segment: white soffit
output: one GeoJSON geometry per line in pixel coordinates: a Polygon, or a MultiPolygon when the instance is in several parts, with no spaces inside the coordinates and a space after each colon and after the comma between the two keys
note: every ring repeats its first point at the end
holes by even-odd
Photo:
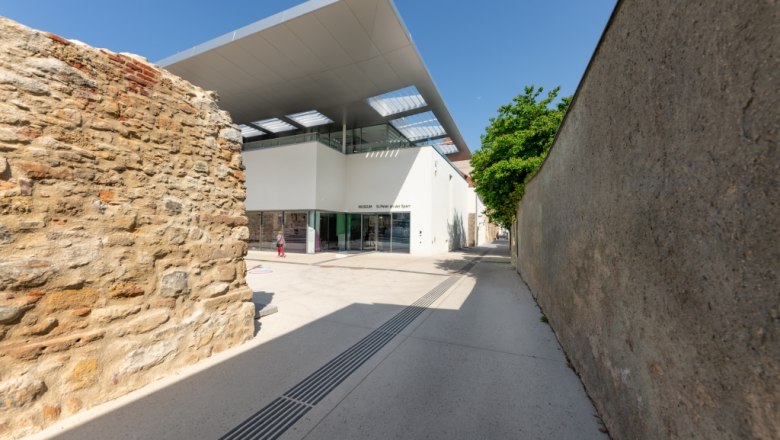
{"type": "Polygon", "coordinates": [[[197,85],[217,92],[220,97],[220,107],[229,112],[235,121],[253,121],[294,114],[303,109],[314,109],[337,122],[357,126],[366,126],[385,122],[394,115],[417,110],[431,110],[458,148],[457,158],[468,159],[470,153],[392,0],[309,0],[293,8],[251,24],[159,61],[163,67],[197,85]],[[382,100],[386,109],[376,110],[366,102],[372,97],[382,100]],[[397,96],[382,96],[389,90],[403,90],[411,85],[415,88],[397,96]],[[402,109],[412,108],[401,113],[380,114],[402,109]]]}
{"type": "Polygon", "coordinates": [[[256,125],[270,132],[274,133],[278,133],[297,129],[298,128],[288,123],[277,118],[271,118],[252,122],[255,126],[256,125]]]}
{"type": "Polygon", "coordinates": [[[367,103],[382,116],[385,117],[421,108],[428,106],[426,102],[415,86],[412,85],[407,87],[369,98],[368,97],[367,103]]]}
{"type": "Polygon", "coordinates": [[[431,110],[429,111],[391,120],[390,123],[411,141],[441,137],[447,134],[445,130],[431,110]]]}
{"type": "Polygon", "coordinates": [[[315,110],[308,111],[287,115],[286,117],[307,128],[317,126],[333,123],[331,119],[315,110]]]}

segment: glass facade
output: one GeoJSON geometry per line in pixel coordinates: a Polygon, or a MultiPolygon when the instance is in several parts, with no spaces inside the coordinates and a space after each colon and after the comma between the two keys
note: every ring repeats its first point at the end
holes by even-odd
{"type": "Polygon", "coordinates": [[[288,211],[284,213],[284,233],[288,251],[306,253],[307,226],[307,219],[308,213],[305,211],[288,211]]]}
{"type": "Polygon", "coordinates": [[[361,249],[368,251],[410,253],[410,221],[411,215],[407,212],[402,212],[398,213],[354,214],[362,217],[362,238],[361,249]]]}
{"type": "Polygon", "coordinates": [[[307,211],[267,211],[263,212],[247,211],[249,234],[249,250],[276,250],[276,236],[280,231],[284,234],[287,245],[287,250],[291,252],[306,252],[307,211]]]}
{"type": "Polygon", "coordinates": [[[410,213],[407,212],[403,213],[392,213],[392,234],[391,238],[392,242],[391,247],[391,252],[408,253],[410,252],[410,222],[411,218],[410,213]]]}
{"type": "Polygon", "coordinates": [[[356,213],[339,213],[319,211],[251,211],[247,213],[249,221],[249,249],[254,250],[275,250],[276,236],[280,231],[285,235],[288,252],[306,253],[307,249],[307,227],[314,229],[314,242],[312,247],[315,252],[333,251],[372,251],[406,253],[410,253],[410,227],[411,213],[405,212],[360,214],[356,213]]]}
{"type": "Polygon", "coordinates": [[[362,214],[346,214],[348,236],[347,237],[347,250],[361,250],[363,241],[362,238],[362,226],[361,222],[362,218],[362,214]]]}
{"type": "Polygon", "coordinates": [[[316,234],[318,247],[315,251],[335,251],[344,250],[345,214],[341,213],[335,213],[319,212],[319,227],[316,234]]]}
{"type": "Polygon", "coordinates": [[[377,228],[378,220],[376,215],[362,215],[362,231],[363,241],[361,247],[362,250],[372,250],[372,251],[377,249],[376,242],[376,232],[377,228]]]}
{"type": "Polygon", "coordinates": [[[315,141],[325,145],[338,151],[342,151],[342,141],[346,147],[346,153],[350,154],[413,147],[419,145],[419,142],[411,142],[396,128],[388,123],[379,125],[348,129],[345,134],[340,128],[329,126],[317,127],[319,131],[281,135],[269,135],[257,137],[250,141],[244,142],[243,150],[251,150],[275,147],[315,141]]]}
{"type": "Polygon", "coordinates": [[[261,246],[261,223],[262,213],[257,211],[249,211],[247,213],[249,234],[248,245],[249,249],[255,250],[259,250],[261,246]]]}

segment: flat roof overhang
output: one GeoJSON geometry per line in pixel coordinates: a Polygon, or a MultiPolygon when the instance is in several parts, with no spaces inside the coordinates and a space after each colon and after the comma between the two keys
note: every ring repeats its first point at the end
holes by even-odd
{"type": "Polygon", "coordinates": [[[458,150],[447,156],[450,160],[469,160],[471,154],[423,62],[392,0],[312,0],[166,58],[157,63],[173,73],[205,89],[216,91],[220,97],[220,106],[229,112],[236,123],[244,123],[316,109],[339,125],[345,123],[350,127],[368,126],[388,122],[400,115],[382,116],[367,103],[367,98],[414,85],[427,104],[424,108],[399,115],[428,111],[432,111],[458,150]]]}

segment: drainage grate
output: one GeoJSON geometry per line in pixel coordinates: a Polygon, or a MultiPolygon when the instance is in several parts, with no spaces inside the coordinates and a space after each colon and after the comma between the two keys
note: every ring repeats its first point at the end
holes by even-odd
{"type": "MultiPolygon", "coordinates": [[[[412,322],[457,281],[458,276],[450,276],[412,304],[406,307],[388,321],[319,369],[219,439],[221,440],[269,440],[276,439],[300,419],[307,412],[389,342],[412,322]]],[[[477,258],[465,266],[462,271],[470,270],[480,258],[477,258]]]]}
{"type": "Polygon", "coordinates": [[[489,249],[486,249],[479,252],[478,256],[469,261],[469,263],[468,263],[459,270],[454,273],[457,273],[464,274],[471,270],[477,263],[481,261],[485,254],[486,255],[489,251],[489,249]]]}

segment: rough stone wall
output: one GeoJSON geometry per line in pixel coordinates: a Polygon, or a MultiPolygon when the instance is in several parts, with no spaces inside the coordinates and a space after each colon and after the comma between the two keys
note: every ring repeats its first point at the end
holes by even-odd
{"type": "Polygon", "coordinates": [[[214,96],[138,58],[96,49],[0,19],[0,284],[0,437],[18,437],[87,407],[121,396],[183,365],[189,364],[252,337],[254,329],[252,295],[244,280],[247,230],[244,203],[244,174],[240,157],[241,136],[226,113],[217,108],[214,96]]]}
{"type": "Polygon", "coordinates": [[[717,0],[702,2],[663,0],[621,0],[548,157],[538,175],[529,184],[519,210],[519,271],[536,296],[615,439],[776,439],[780,438],[780,173],[780,117],[780,10],[776,1],[717,0]]]}

